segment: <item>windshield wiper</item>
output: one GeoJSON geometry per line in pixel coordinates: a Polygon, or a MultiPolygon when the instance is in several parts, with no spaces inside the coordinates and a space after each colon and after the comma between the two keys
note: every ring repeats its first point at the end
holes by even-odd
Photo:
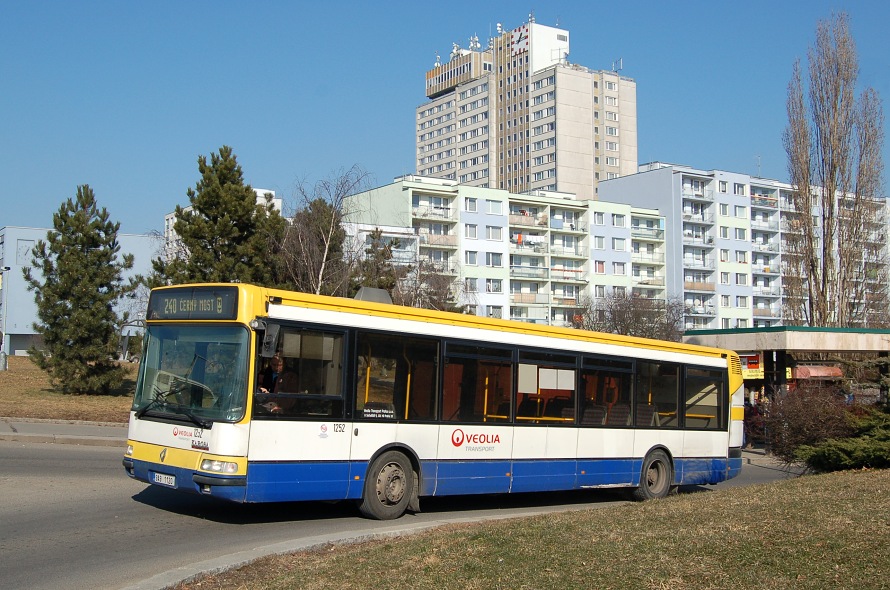
{"type": "Polygon", "coordinates": [[[154,407],[166,402],[167,397],[181,391],[181,389],[172,388],[166,392],[157,394],[148,404],[136,411],[135,416],[137,418],[141,418],[146,414],[148,410],[154,407]]]}

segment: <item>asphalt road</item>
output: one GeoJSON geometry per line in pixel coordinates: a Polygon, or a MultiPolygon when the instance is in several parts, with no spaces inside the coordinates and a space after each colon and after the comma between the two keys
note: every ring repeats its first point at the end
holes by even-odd
{"type": "MultiPolygon", "coordinates": [[[[251,505],[235,505],[146,486],[127,477],[121,467],[121,448],[11,442],[0,442],[0,587],[5,589],[104,588],[158,588],[206,569],[220,569],[262,556],[348,538],[421,529],[448,522],[471,521],[559,510],[604,507],[623,498],[606,492],[586,492],[540,495],[493,496],[422,500],[423,513],[388,522],[369,521],[360,517],[354,505],[347,503],[326,504],[318,503],[251,505]]],[[[791,477],[786,471],[767,464],[745,465],[741,476],[719,486],[747,485],[791,477]]]]}

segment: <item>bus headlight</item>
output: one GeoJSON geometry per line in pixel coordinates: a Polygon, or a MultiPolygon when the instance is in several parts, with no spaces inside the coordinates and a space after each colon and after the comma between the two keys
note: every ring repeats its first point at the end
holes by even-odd
{"type": "Polygon", "coordinates": [[[129,444],[126,446],[125,456],[130,457],[133,455],[133,445],[129,444]]]}
{"type": "Polygon", "coordinates": [[[201,470],[219,473],[233,474],[238,472],[238,464],[234,462],[218,461],[220,460],[203,459],[201,465],[201,470]]]}

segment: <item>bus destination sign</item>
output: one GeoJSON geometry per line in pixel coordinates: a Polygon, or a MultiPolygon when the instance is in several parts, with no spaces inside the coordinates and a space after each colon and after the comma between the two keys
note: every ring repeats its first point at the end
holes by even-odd
{"type": "Polygon", "coordinates": [[[238,291],[237,287],[184,287],[154,291],[150,295],[147,313],[147,319],[152,320],[232,320],[237,318],[237,301],[238,291]]]}

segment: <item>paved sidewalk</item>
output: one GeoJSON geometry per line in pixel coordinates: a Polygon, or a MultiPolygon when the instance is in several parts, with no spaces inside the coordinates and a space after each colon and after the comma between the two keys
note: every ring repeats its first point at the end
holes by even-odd
{"type": "Polygon", "coordinates": [[[126,446],[127,424],[75,421],[63,421],[21,418],[0,417],[0,440],[22,442],[68,444],[98,446],[126,446]]]}

